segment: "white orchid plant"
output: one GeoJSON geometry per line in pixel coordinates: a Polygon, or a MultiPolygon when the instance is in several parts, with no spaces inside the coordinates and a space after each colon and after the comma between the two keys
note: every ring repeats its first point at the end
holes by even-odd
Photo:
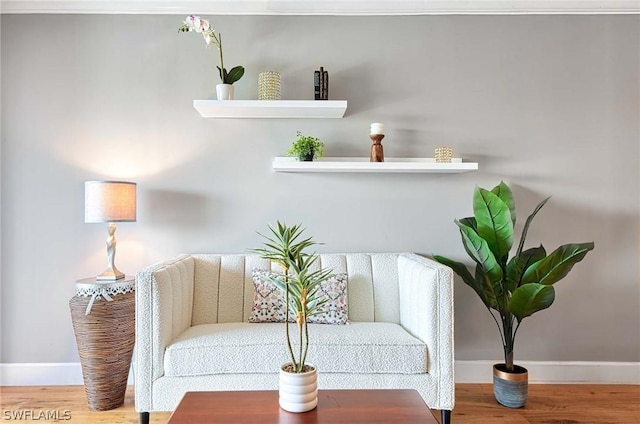
{"type": "Polygon", "coordinates": [[[224,66],[221,33],[217,33],[211,26],[209,21],[198,16],[194,15],[190,15],[185,19],[183,23],[178,29],[179,32],[194,32],[202,34],[207,46],[214,45],[219,49],[220,64],[217,68],[223,84],[232,84],[238,81],[244,74],[245,70],[243,66],[235,66],[228,73],[224,66]]]}

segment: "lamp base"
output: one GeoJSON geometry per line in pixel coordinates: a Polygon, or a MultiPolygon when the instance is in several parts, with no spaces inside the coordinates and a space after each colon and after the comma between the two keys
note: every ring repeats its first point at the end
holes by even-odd
{"type": "Polygon", "coordinates": [[[125,274],[114,268],[115,269],[108,269],[106,270],[101,274],[96,277],[97,282],[98,281],[113,281],[125,278],[125,274]]]}
{"type": "Polygon", "coordinates": [[[107,253],[108,265],[105,271],[99,275],[96,279],[98,281],[114,281],[125,277],[124,273],[118,270],[115,265],[116,240],[115,236],[116,226],[114,222],[108,222],[108,236],[106,244],[107,246],[107,253]]]}

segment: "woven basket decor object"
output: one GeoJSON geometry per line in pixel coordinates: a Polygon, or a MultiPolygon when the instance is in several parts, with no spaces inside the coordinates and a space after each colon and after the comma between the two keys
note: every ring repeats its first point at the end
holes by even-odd
{"type": "Polygon", "coordinates": [[[110,410],[123,405],[135,339],[135,292],[102,297],[74,296],[69,302],[71,314],[82,370],[84,383],[89,407],[93,410],[110,410]]]}

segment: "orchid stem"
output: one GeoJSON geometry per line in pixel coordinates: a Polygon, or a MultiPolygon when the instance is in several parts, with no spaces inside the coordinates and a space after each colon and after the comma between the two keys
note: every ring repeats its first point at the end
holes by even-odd
{"type": "Polygon", "coordinates": [[[223,60],[222,42],[221,33],[219,33],[218,36],[218,44],[219,52],[221,67],[221,72],[220,70],[221,75],[222,83],[226,85],[225,76],[225,70],[223,60]]]}

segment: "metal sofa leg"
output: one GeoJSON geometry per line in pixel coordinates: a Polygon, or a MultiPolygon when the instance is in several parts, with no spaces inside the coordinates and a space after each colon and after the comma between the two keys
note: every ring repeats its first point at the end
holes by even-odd
{"type": "Polygon", "coordinates": [[[140,424],[149,424],[150,416],[149,412],[140,412],[139,416],[139,420],[140,424]]]}
{"type": "Polygon", "coordinates": [[[451,411],[449,410],[441,410],[441,424],[451,424],[451,411]]]}

